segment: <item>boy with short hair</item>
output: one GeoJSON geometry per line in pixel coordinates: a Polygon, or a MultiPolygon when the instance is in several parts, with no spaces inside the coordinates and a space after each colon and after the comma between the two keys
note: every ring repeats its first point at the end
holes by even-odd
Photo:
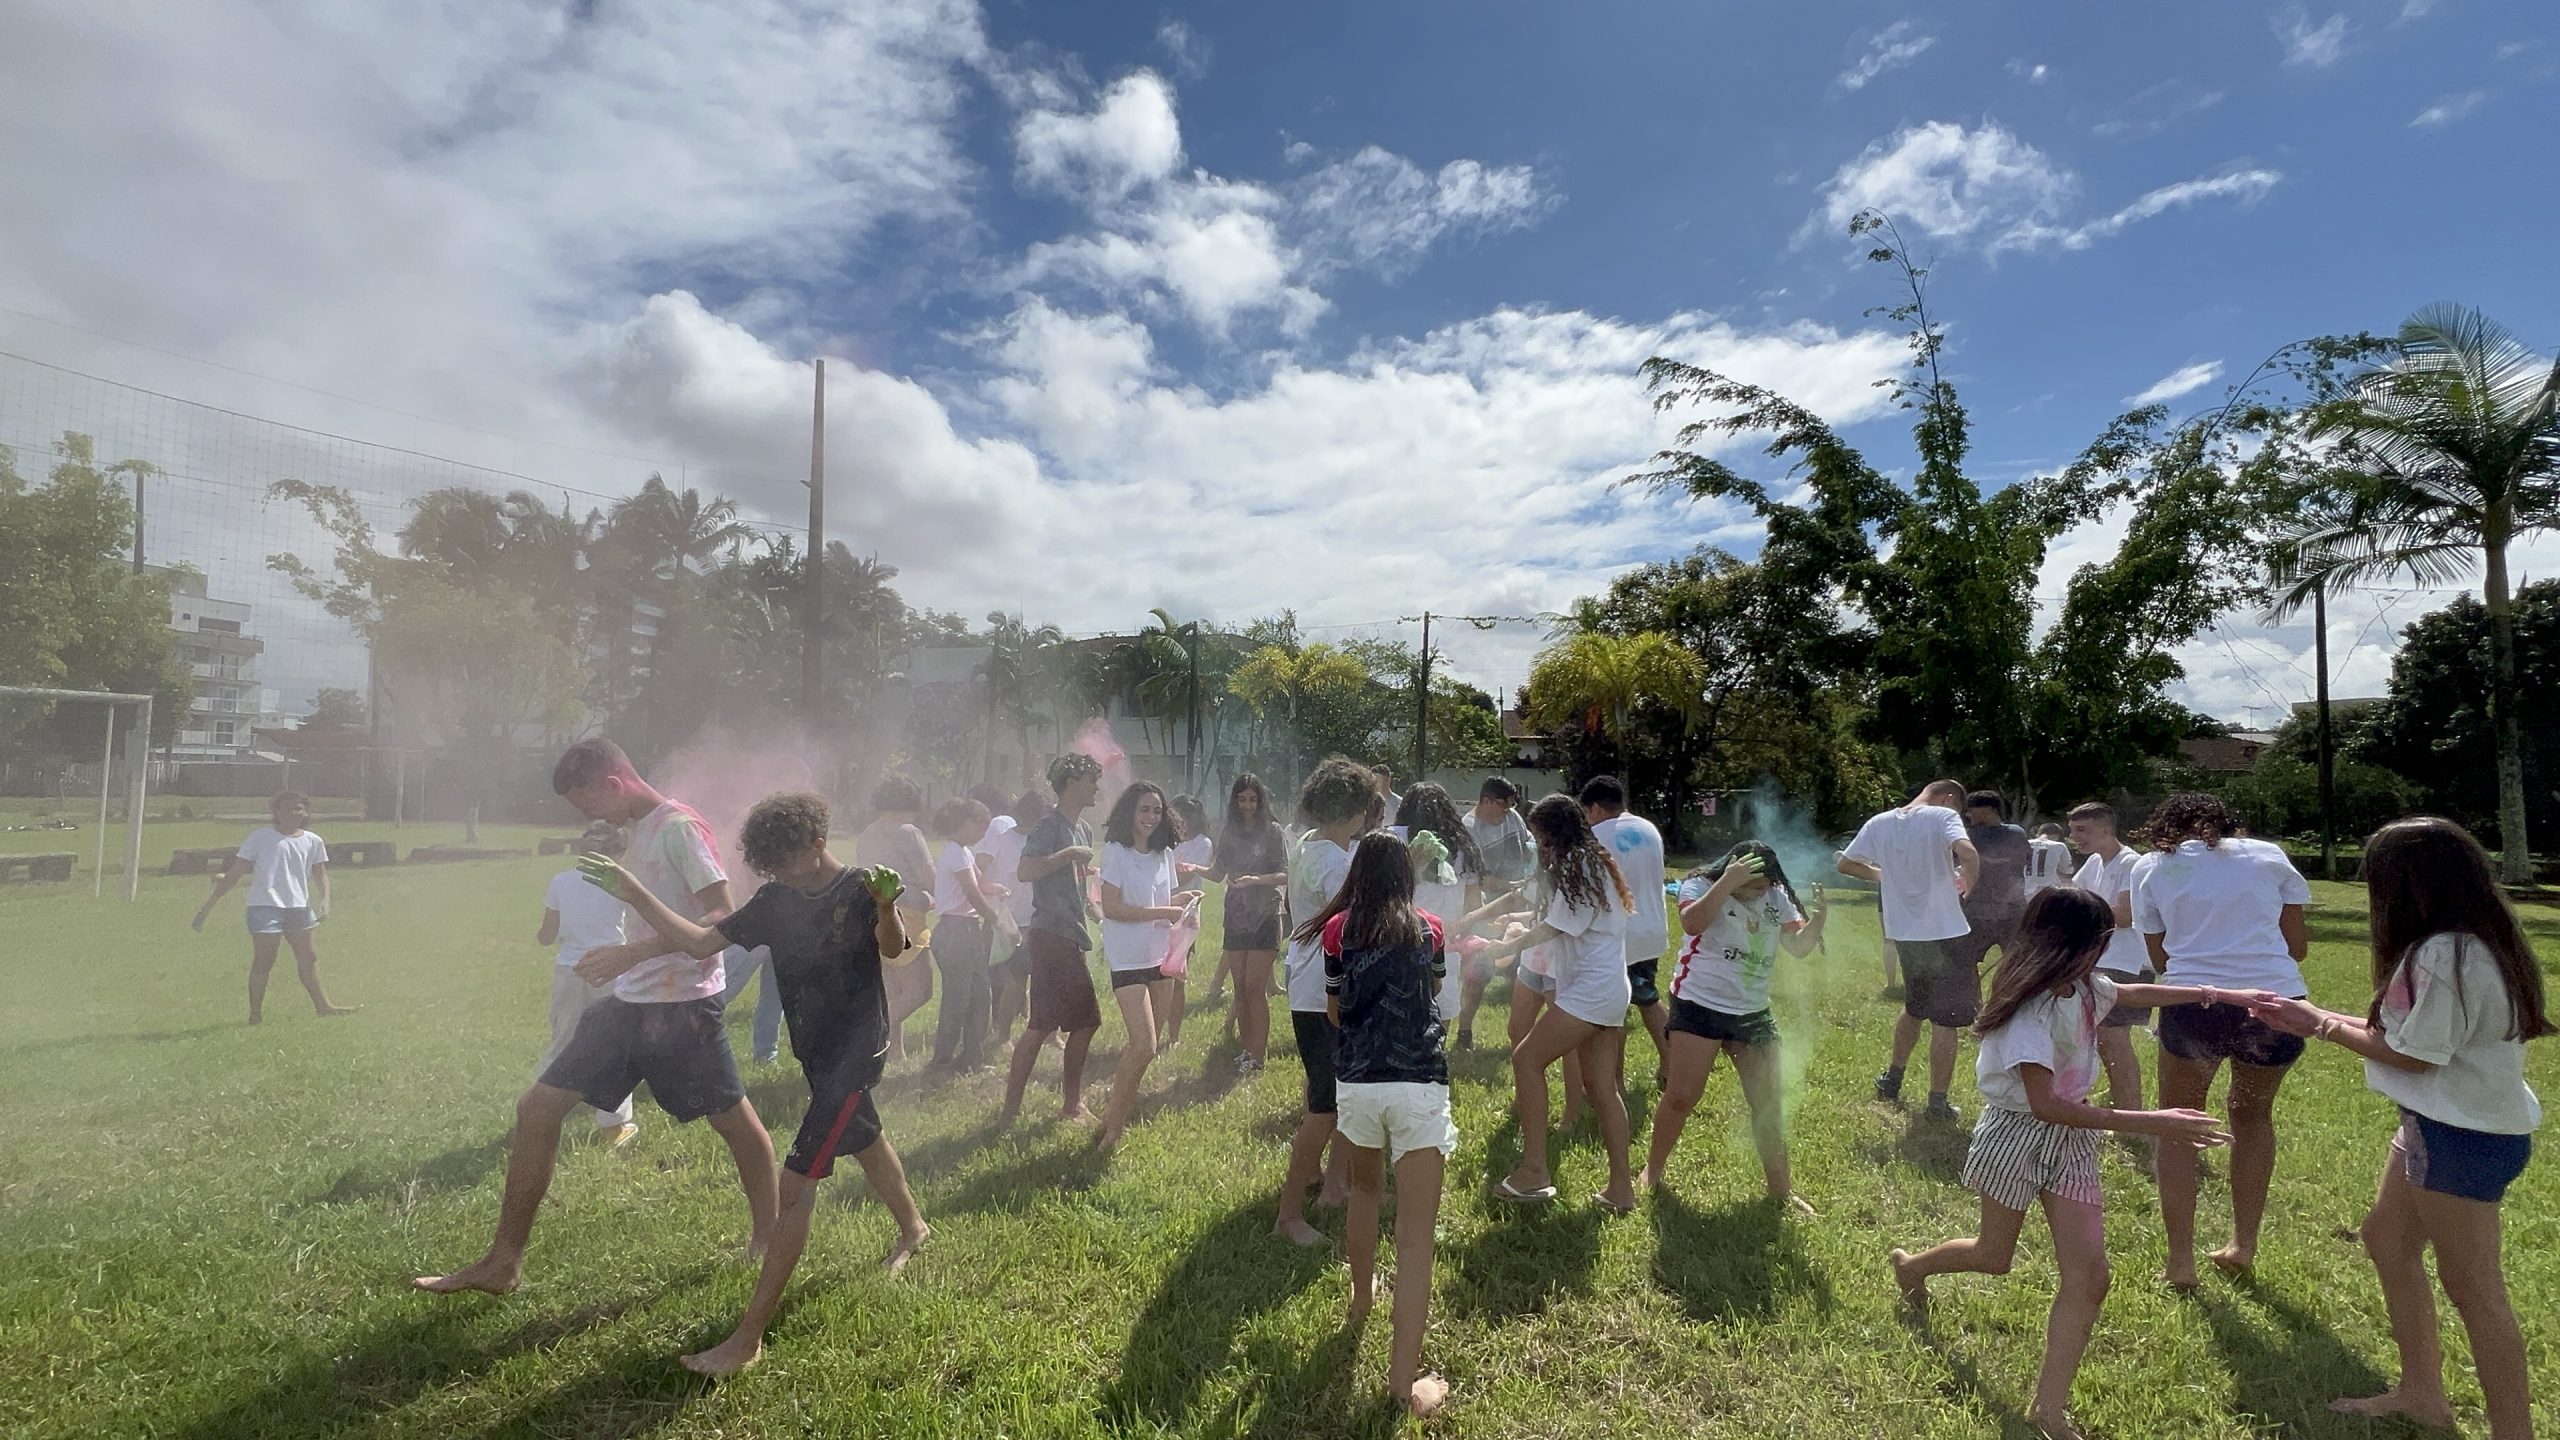
{"type": "MultiPolygon", "coordinates": [[[[1500,776],[1488,776],[1481,784],[1477,801],[1463,820],[1483,859],[1478,884],[1480,897],[1492,897],[1525,882],[1535,856],[1535,844],[1518,812],[1519,788],[1500,776]]],[[[1470,956],[1462,962],[1461,1006],[1455,1029],[1455,1049],[1471,1050],[1473,1024],[1493,977],[1494,966],[1470,956]]]]}
{"type": "Polygon", "coordinates": [[[1087,879],[1096,857],[1091,829],[1078,818],[1096,800],[1103,768],[1091,757],[1073,751],[1053,759],[1045,774],[1057,804],[1026,833],[1017,873],[1032,889],[1032,911],[1021,935],[1029,966],[1029,1019],[1013,1051],[1001,1122],[1016,1120],[1039,1051],[1050,1034],[1064,1032],[1062,1118],[1082,1123],[1093,1118],[1082,1102],[1083,1067],[1090,1044],[1101,1023],[1101,1011],[1085,955],[1089,949],[1087,879]]]}
{"type": "MultiPolygon", "coordinates": [[[[574,968],[588,952],[624,942],[628,910],[619,900],[586,882],[574,865],[556,874],[547,886],[543,918],[535,938],[538,945],[557,946],[549,1007],[551,1040],[537,1064],[537,1079],[567,1047],[586,1008],[612,994],[609,986],[588,984],[574,968]]],[[[637,1135],[630,1096],[625,1096],[621,1104],[610,1109],[589,1107],[602,1138],[618,1150],[637,1135]]],[[[582,836],[585,852],[613,856],[622,854],[626,844],[621,829],[608,821],[594,821],[582,836]]]]}
{"type": "Polygon", "coordinates": [[[794,1052],[810,1088],[810,1102],[784,1165],[778,1220],[753,1294],[733,1333],[717,1347],[680,1358],[687,1368],[707,1376],[733,1374],[761,1358],[763,1336],[808,1239],[817,1184],[831,1175],[837,1155],[852,1154],[900,1231],[883,1265],[890,1276],[898,1275],[930,1234],[907,1185],[901,1161],[883,1131],[871,1093],[885,1069],[890,1025],[882,970],[907,951],[907,936],[896,910],[901,887],[893,871],[849,869],[828,848],[829,809],[823,797],[809,792],[779,792],[755,805],[740,835],[745,863],[769,879],[744,906],[705,925],[686,920],[608,858],[591,857],[581,865],[591,880],[627,901],[664,942],[700,960],[715,956],[727,945],[771,949],[770,975],[779,988],[794,1052]]]}
{"type": "MultiPolygon", "coordinates": [[[[1630,977],[1631,1001],[1657,1051],[1657,1089],[1667,1051],[1668,1009],[1659,990],[1659,970],[1662,957],[1672,949],[1666,889],[1667,850],[1660,831],[1651,821],[1628,811],[1625,785],[1613,776],[1599,775],[1586,782],[1576,796],[1596,838],[1609,850],[1634,898],[1634,910],[1627,923],[1626,968],[1630,977]]],[[[1620,1025],[1614,1038],[1622,1076],[1627,1029],[1620,1025]]]]}
{"type": "Polygon", "coordinates": [[[261,1024],[266,987],[281,944],[290,944],[296,957],[297,974],[319,1017],[349,1014],[359,1007],[332,1004],[321,984],[311,932],[329,913],[331,896],[326,845],[321,836],[307,828],[310,801],[302,793],[285,790],[271,800],[271,826],[252,831],[213,882],[211,893],[192,919],[192,929],[201,932],[213,908],[244,875],[252,877],[244,908],[253,951],[248,986],[248,1024],[261,1024]]]}
{"type": "MultiPolygon", "coordinates": [[[[723,971],[716,949],[708,959],[646,941],[593,951],[575,965],[575,973],[589,984],[612,986],[612,993],[584,1011],[568,1045],[518,1101],[500,1214],[490,1247],[479,1260],[454,1273],[414,1278],[416,1288],[439,1294],[470,1290],[503,1295],[515,1289],[542,1199],[552,1178],[562,1121],[580,1104],[615,1108],[645,1079],[657,1104],[680,1123],[705,1117],[730,1150],[752,1213],[749,1255],[761,1255],[773,1228],[776,1188],[771,1140],[745,1093],[722,1022],[723,971]]],[[[554,768],[553,788],[584,815],[629,827],[626,869],[679,913],[698,921],[718,919],[731,910],[730,890],[707,824],[692,808],[665,798],[638,775],[626,754],[610,740],[595,738],[571,745],[554,768]]]]}
{"type": "MultiPolygon", "coordinates": [[[[2092,801],[2074,808],[2066,815],[2072,844],[2087,857],[2070,883],[2106,901],[2114,915],[2115,927],[2099,963],[2099,973],[2120,985],[2143,985],[2157,982],[2147,943],[2133,921],[2133,871],[2140,854],[2119,839],[2117,813],[2108,805],[2092,801]]],[[[2118,1004],[2103,1019],[2096,1044],[2108,1081],[2110,1106],[2121,1109],[2143,1109],[2144,1089],[2139,1058],[2130,1030],[2149,1021],[2151,1010],[2118,1004]]],[[[2128,1138],[2148,1155],[2151,1149],[2140,1136],[2128,1138]]]]}

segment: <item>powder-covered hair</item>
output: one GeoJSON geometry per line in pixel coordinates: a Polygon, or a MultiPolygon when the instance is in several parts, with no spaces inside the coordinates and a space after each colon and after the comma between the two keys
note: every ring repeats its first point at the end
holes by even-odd
{"type": "Polygon", "coordinates": [[[555,794],[565,796],[571,791],[605,778],[614,776],[637,777],[628,755],[614,742],[601,736],[574,742],[563,753],[556,763],[552,778],[555,794]]]}
{"type": "Polygon", "coordinates": [[[810,791],[784,791],[767,796],[751,809],[740,831],[741,854],[749,869],[769,877],[796,856],[826,845],[830,823],[830,810],[825,797],[810,791]]]}
{"type": "Polygon", "coordinates": [[[1466,826],[1454,798],[1439,784],[1426,781],[1415,785],[1405,793],[1398,820],[1413,834],[1428,832],[1440,838],[1454,867],[1462,877],[1484,873],[1483,855],[1470,829],[1466,826]]]}
{"type": "Polygon", "coordinates": [[[1081,780],[1099,778],[1102,773],[1102,765],[1090,756],[1072,751],[1054,758],[1046,768],[1045,778],[1053,795],[1062,794],[1067,787],[1081,780]]]}

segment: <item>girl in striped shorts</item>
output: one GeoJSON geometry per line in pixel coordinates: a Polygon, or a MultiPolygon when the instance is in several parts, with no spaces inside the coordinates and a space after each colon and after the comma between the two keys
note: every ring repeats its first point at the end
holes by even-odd
{"type": "Polygon", "coordinates": [[[2229,1141],[2217,1118],[2195,1109],[2132,1111],[2092,1106],[2087,1099],[2100,1069],[2096,1037],[2114,1005],[2165,1006],[2246,1002],[2206,987],[2120,984],[2095,971],[2116,923],[2108,902],[2078,889],[2047,889],[2029,900],[2015,945],[2005,948],[1975,1028],[1979,1041],[1976,1080],[1985,1105],[1967,1154],[1963,1181],[1981,1197],[1981,1230],[1976,1237],[1949,1240],[1916,1254],[1895,1248],[1889,1256],[1904,1299],[1916,1308],[1927,1305],[1929,1276],[1950,1273],[2007,1274],[2030,1205],[2041,1205],[2052,1236],[2060,1286],[2048,1318],[2046,1345],[2028,1418],[2042,1436],[2078,1440],[2066,1413],[2068,1394],[2109,1284],[2098,1180],[2098,1136],[2104,1130],[2140,1132],[2202,1149],[2229,1141]]]}

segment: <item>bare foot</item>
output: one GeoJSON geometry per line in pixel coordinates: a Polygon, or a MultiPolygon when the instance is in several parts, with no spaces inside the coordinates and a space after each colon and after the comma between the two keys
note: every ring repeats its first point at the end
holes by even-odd
{"type": "Polygon", "coordinates": [[[2238,1277],[2247,1275],[2254,1265],[2254,1251],[2243,1251],[2235,1244],[2221,1248],[2208,1255],[2209,1262],[2226,1275],[2238,1277]]]}
{"type": "Polygon", "coordinates": [[[1913,1309],[1925,1311],[1929,1304],[1926,1277],[1912,1275],[1909,1268],[1914,1257],[1907,1250],[1896,1248],[1889,1252],[1888,1258],[1904,1303],[1913,1309]]]}
{"type": "Polygon", "coordinates": [[[751,1235],[750,1239],[738,1253],[737,1258],[738,1263],[750,1267],[760,1267],[765,1257],[768,1246],[768,1237],[761,1233],[751,1235]]]}
{"type": "Polygon", "coordinates": [[[1115,1128],[1105,1128],[1095,1136],[1094,1147],[1097,1153],[1106,1157],[1115,1152],[1124,1137],[1125,1131],[1115,1128]]]}
{"type": "Polygon", "coordinates": [[[1065,1123],[1083,1126],[1095,1125],[1099,1123],[1098,1117],[1087,1108],[1079,1104],[1062,1110],[1059,1117],[1061,1123],[1065,1123]]]}
{"type": "Polygon", "coordinates": [[[679,1362],[686,1369],[700,1375],[718,1377],[735,1374],[758,1362],[762,1355],[761,1338],[740,1332],[709,1350],[681,1356],[679,1362]]]}
{"type": "Polygon", "coordinates": [[[256,1012],[251,1012],[247,1018],[246,1023],[251,1026],[256,1026],[262,1024],[262,1016],[256,1012]]]}
{"type": "Polygon", "coordinates": [[[2332,1401],[2328,1408],[2333,1412],[2370,1418],[2403,1417],[2423,1426],[2442,1429],[2452,1428],[2456,1421],[2448,1401],[2442,1394],[2430,1396],[2411,1396],[2396,1387],[2379,1395],[2359,1398],[2343,1398],[2332,1401]]]}
{"type": "Polygon", "coordinates": [[[1811,1204],[1800,1195],[1790,1193],[1782,1197],[1771,1197],[1780,1204],[1782,1213],[1803,1219],[1819,1219],[1819,1213],[1811,1204]]]}
{"type": "Polygon", "coordinates": [[[361,1009],[361,1005],[331,1005],[316,1008],[316,1014],[323,1018],[347,1015],[355,1013],[361,1009]]]}
{"type": "Polygon", "coordinates": [[[600,1129],[598,1133],[601,1140],[612,1150],[620,1150],[629,1144],[639,1134],[639,1127],[634,1123],[624,1123],[619,1125],[600,1129]]]}
{"type": "Polygon", "coordinates": [[[2192,1255],[2182,1258],[2173,1255],[2164,1266],[2162,1280],[2171,1290],[2182,1293],[2192,1292],[2198,1288],[2198,1278],[2192,1255]]]}
{"type": "Polygon", "coordinates": [[[932,1232],[929,1226],[922,1225],[912,1234],[902,1233],[884,1259],[884,1273],[891,1278],[898,1277],[921,1248],[931,1238],[932,1232]]]}
{"type": "Polygon", "coordinates": [[[1649,1192],[1658,1188],[1661,1182],[1661,1174],[1649,1166],[1638,1173],[1635,1183],[1639,1190],[1649,1192]]]}
{"type": "Polygon", "coordinates": [[[1437,1375],[1426,1374],[1414,1381],[1408,1396],[1408,1405],[1413,1416],[1418,1419],[1430,1417],[1445,1404],[1449,1394],[1449,1385],[1437,1375]]]}
{"type": "Polygon", "coordinates": [[[1274,1225],[1274,1233],[1294,1244],[1303,1247],[1314,1247],[1326,1243],[1326,1236],[1302,1218],[1282,1219],[1274,1225]]]}
{"type": "Polygon", "coordinates": [[[510,1264],[486,1257],[466,1267],[443,1276],[423,1276],[412,1278],[413,1288],[442,1295],[472,1290],[502,1297],[516,1289],[520,1280],[520,1263],[510,1264]]]}
{"type": "Polygon", "coordinates": [[[2034,1431],[2045,1440],[2085,1440],[2083,1432],[2073,1425],[2065,1413],[2046,1414],[2031,1412],[2027,1418],[2034,1431]]]}

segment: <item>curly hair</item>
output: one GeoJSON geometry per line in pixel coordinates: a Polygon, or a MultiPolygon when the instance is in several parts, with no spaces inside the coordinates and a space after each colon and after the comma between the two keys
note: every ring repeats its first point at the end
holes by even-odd
{"type": "Polygon", "coordinates": [[[1526,823],[1538,842],[1542,868],[1550,890],[1572,908],[1599,910],[1607,907],[1613,890],[1618,909],[1633,911],[1635,899],[1613,857],[1598,841],[1577,799],[1556,793],[1541,800],[1529,811],[1526,823]]]}
{"type": "Polygon", "coordinates": [[[1405,794],[1398,820],[1414,833],[1428,831],[1438,837],[1449,851],[1450,860],[1462,877],[1484,873],[1482,851],[1462,818],[1455,801],[1442,786],[1428,781],[1416,784],[1405,794]]]}
{"type": "Polygon", "coordinates": [[[1090,756],[1072,751],[1054,758],[1046,768],[1045,777],[1053,795],[1062,793],[1068,787],[1082,780],[1099,778],[1102,773],[1102,765],[1090,756]]]}
{"type": "Polygon", "coordinates": [[[1304,782],[1297,798],[1297,812],[1303,821],[1321,827],[1364,817],[1383,802],[1373,771],[1338,753],[1320,762],[1304,782]]]}
{"type": "Polygon", "coordinates": [[[2222,799],[2215,795],[2193,792],[2183,792],[2169,795],[2150,814],[2147,829],[2153,845],[2170,849],[2186,839],[2201,839],[2210,848],[2236,832],[2237,823],[2222,799]]]}
{"type": "Polygon", "coordinates": [[[811,791],[786,791],[767,796],[751,809],[740,831],[742,857],[751,871],[770,876],[795,857],[826,845],[832,815],[825,797],[811,791]]]}
{"type": "Polygon", "coordinates": [[[991,811],[982,801],[964,796],[947,800],[938,806],[932,818],[933,834],[947,840],[955,839],[972,821],[983,822],[991,820],[991,811]]]}
{"type": "Polygon", "coordinates": [[[1149,853],[1169,849],[1179,842],[1172,819],[1172,812],[1163,790],[1152,782],[1142,780],[1131,783],[1117,798],[1105,821],[1104,840],[1149,853]],[[1136,831],[1136,815],[1143,798],[1151,795],[1156,798],[1161,808],[1154,826],[1143,836],[1136,831]]]}

